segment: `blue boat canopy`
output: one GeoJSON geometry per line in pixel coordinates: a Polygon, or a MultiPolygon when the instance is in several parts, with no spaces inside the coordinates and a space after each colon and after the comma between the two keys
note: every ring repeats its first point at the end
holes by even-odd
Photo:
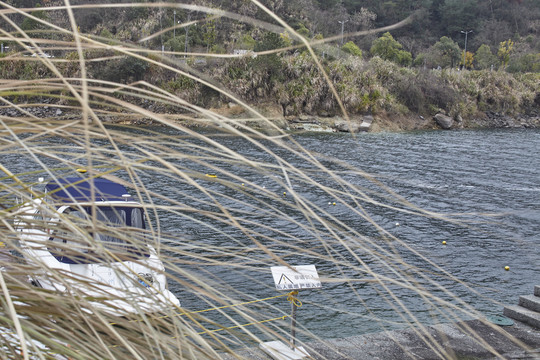
{"type": "Polygon", "coordinates": [[[94,188],[95,196],[95,201],[114,201],[125,200],[124,195],[128,194],[127,189],[122,185],[102,178],[86,179],[78,177],[66,177],[68,178],[57,179],[46,184],[45,188],[47,195],[51,196],[55,199],[65,202],[72,202],[76,201],[81,202],[88,202],[92,201],[91,189],[94,188]]]}

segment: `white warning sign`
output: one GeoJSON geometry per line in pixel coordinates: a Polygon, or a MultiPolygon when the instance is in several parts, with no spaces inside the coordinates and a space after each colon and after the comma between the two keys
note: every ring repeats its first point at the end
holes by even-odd
{"type": "Polygon", "coordinates": [[[322,286],[315,265],[303,265],[301,266],[291,266],[293,267],[279,266],[271,267],[271,269],[275,284],[277,290],[289,290],[308,289],[321,288],[322,286]]]}

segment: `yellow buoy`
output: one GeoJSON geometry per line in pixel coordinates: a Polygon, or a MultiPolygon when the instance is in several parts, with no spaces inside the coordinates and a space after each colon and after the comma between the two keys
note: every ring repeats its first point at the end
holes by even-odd
{"type": "Polygon", "coordinates": [[[442,241],[442,244],[445,245],[447,244],[446,241],[442,241]]]}
{"type": "Polygon", "coordinates": [[[509,266],[505,266],[504,270],[505,269],[507,271],[510,269],[509,266]]]}
{"type": "Polygon", "coordinates": [[[216,178],[217,176],[218,175],[212,174],[206,174],[207,177],[216,178]]]}
{"type": "Polygon", "coordinates": [[[75,170],[79,173],[86,173],[87,171],[88,170],[81,168],[79,168],[75,170]]]}
{"type": "Polygon", "coordinates": [[[286,192],[283,192],[284,197],[286,194],[286,192]]]}
{"type": "Polygon", "coordinates": [[[335,207],[336,203],[334,201],[332,205],[334,205],[335,207]]]}

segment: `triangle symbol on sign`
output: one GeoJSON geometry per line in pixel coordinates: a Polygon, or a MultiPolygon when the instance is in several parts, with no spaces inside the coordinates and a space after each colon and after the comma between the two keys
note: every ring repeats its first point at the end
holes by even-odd
{"type": "Polygon", "coordinates": [[[279,284],[281,284],[283,280],[283,283],[288,283],[286,282],[293,284],[293,281],[289,280],[291,279],[289,278],[284,274],[282,274],[278,283],[279,284]]]}

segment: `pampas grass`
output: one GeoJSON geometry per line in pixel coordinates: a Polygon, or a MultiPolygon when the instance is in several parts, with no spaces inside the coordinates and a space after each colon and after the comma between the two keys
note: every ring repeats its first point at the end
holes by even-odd
{"type": "MultiPolygon", "coordinates": [[[[268,14],[274,23],[202,6],[178,3],[88,4],[73,6],[69,3],[41,9],[48,14],[63,14],[62,26],[31,14],[36,9],[19,9],[1,1],[2,41],[9,41],[14,49],[0,59],[1,68],[27,67],[25,79],[4,77],[0,85],[1,112],[0,119],[0,213],[3,247],[1,260],[0,358],[140,359],[213,358],[271,339],[289,340],[289,308],[285,295],[273,291],[269,265],[324,264],[323,285],[345,284],[362,305],[362,295],[357,285],[373,288],[398,323],[412,325],[422,334],[425,326],[396,293],[405,290],[435,308],[433,317],[449,321],[478,315],[473,308],[445,289],[440,280],[460,282],[379,225],[370,217],[371,209],[380,207],[417,216],[456,222],[453,218],[419,209],[361,170],[303,149],[294,139],[228,89],[199,74],[180,58],[187,54],[147,50],[143,43],[161,35],[158,31],[132,43],[97,37],[80,31],[73,12],[90,7],[116,12],[128,7],[146,9],[185,9],[253,24],[265,30],[282,32],[287,30],[312,57],[311,71],[318,70],[336,99],[340,99],[308,42],[256,0],[250,3],[268,14]],[[37,261],[29,263],[16,255],[21,233],[15,230],[23,208],[43,196],[38,178],[55,179],[74,174],[77,168],[86,168],[88,177],[102,177],[126,184],[134,198],[144,206],[150,226],[145,234],[114,233],[139,248],[143,237],[155,247],[164,265],[169,286],[177,290],[182,308],[164,304],[160,313],[138,312],[126,317],[112,316],[101,304],[114,300],[109,293],[89,300],[80,289],[100,287],[91,279],[71,289],[68,273],[52,272],[37,261]],[[136,60],[152,69],[183,76],[220,93],[224,98],[245,110],[233,119],[200,107],[155,84],[142,81],[125,83],[87,77],[87,66],[106,66],[108,62],[128,58],[136,60]],[[308,199],[304,190],[341,202],[355,222],[346,222],[308,199]],[[27,275],[44,273],[69,287],[63,293],[46,291],[30,284],[27,275]],[[431,271],[427,272],[405,262],[395,247],[404,247],[421,258],[431,271]],[[215,271],[237,274],[239,280],[252,282],[253,293],[235,284],[223,284],[215,271]],[[334,167],[346,170],[351,176],[365,179],[362,186],[352,184],[334,171],[334,167]],[[229,145],[232,138],[257,151],[256,155],[234,150],[229,145]],[[20,23],[25,18],[40,23],[40,31],[23,31],[20,23]],[[182,224],[196,226],[202,238],[185,235],[182,224]],[[246,126],[239,115],[263,125],[265,132],[246,126]],[[221,241],[212,243],[203,238],[210,233],[221,241]],[[55,49],[68,56],[47,57],[55,49]],[[154,127],[135,127],[127,124],[150,123],[154,127]],[[168,185],[166,190],[152,185],[157,182],[168,185]],[[198,304],[191,309],[183,304],[198,304]]],[[[95,219],[82,224],[66,216],[61,227],[67,239],[78,239],[84,248],[95,248],[104,264],[116,262],[127,254],[102,248],[93,242],[91,232],[108,228],[95,219]]],[[[316,332],[300,323],[298,328],[300,344],[320,339],[316,332]]],[[[27,222],[28,231],[50,227],[42,218],[27,222]]],[[[303,299],[308,304],[325,308],[318,300],[303,299]]],[[[45,203],[39,206],[44,213],[54,209],[45,203]]],[[[67,247],[62,250],[77,253],[80,249],[67,247]]],[[[445,349],[437,349],[443,358],[445,349]]],[[[285,50],[273,49],[269,54],[285,50]]]]}

